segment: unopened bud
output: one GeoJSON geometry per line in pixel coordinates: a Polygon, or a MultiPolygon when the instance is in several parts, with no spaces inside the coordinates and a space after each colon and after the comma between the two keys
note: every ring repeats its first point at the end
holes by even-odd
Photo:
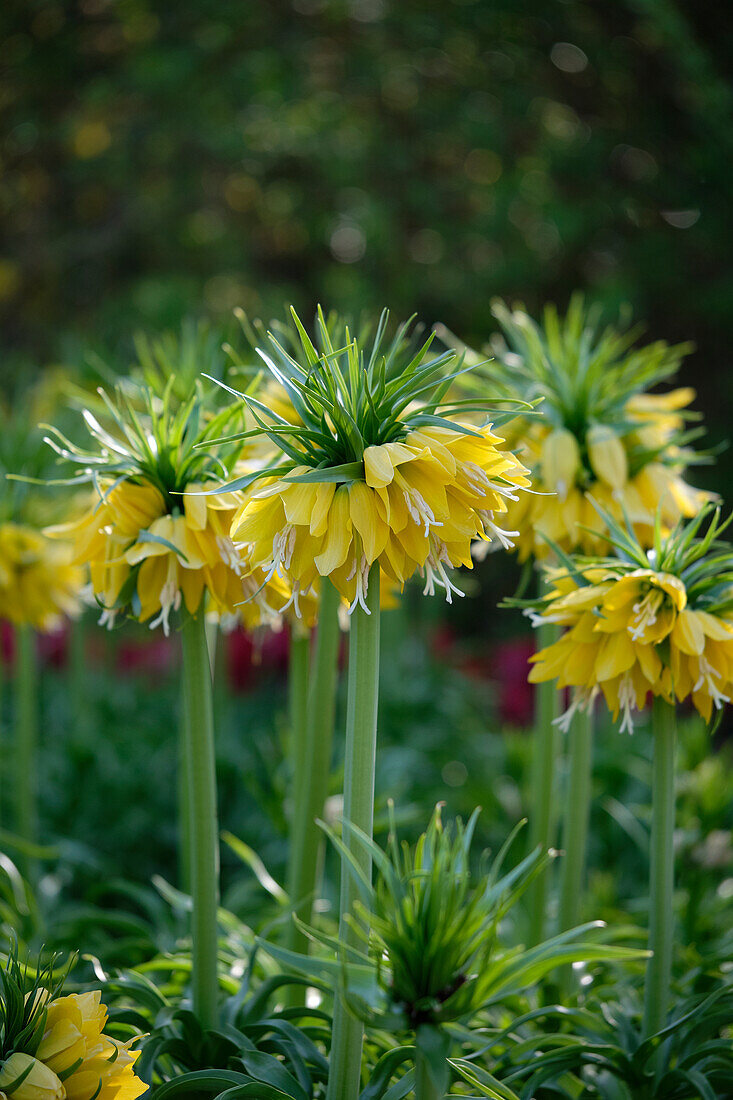
{"type": "Polygon", "coordinates": [[[41,1061],[25,1053],[15,1052],[0,1066],[0,1091],[5,1092],[14,1100],[65,1100],[66,1090],[59,1077],[41,1061]]]}
{"type": "Polygon", "coordinates": [[[625,450],[620,438],[611,428],[605,425],[593,425],[588,432],[586,438],[589,459],[592,470],[598,479],[614,490],[623,488],[628,478],[628,464],[625,450]]]}
{"type": "Polygon", "coordinates": [[[550,432],[542,444],[541,460],[543,481],[548,488],[556,491],[561,499],[565,499],[569,491],[575,484],[577,473],[580,466],[580,452],[576,437],[566,428],[557,428],[550,432]]]}

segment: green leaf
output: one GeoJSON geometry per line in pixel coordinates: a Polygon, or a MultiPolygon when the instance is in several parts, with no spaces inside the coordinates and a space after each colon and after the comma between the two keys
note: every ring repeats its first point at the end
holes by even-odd
{"type": "Polygon", "coordinates": [[[364,479],[364,469],[363,462],[353,462],[331,467],[314,469],[304,473],[283,477],[284,481],[299,483],[347,482],[364,479]]]}

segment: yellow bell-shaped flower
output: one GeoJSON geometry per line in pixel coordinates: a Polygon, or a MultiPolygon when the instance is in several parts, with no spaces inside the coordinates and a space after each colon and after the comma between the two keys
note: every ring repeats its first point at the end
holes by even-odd
{"type": "Polygon", "coordinates": [[[543,482],[550,489],[556,492],[560,499],[565,500],[573,487],[581,464],[580,450],[575,435],[566,428],[556,428],[547,435],[543,442],[541,452],[541,465],[543,482]]]}
{"type": "Polygon", "coordinates": [[[622,441],[614,430],[606,425],[592,425],[585,437],[590,465],[597,478],[613,490],[622,490],[628,479],[628,461],[622,441]]]}
{"type": "Polygon", "coordinates": [[[71,994],[52,1001],[48,1008],[44,1035],[37,1052],[46,1065],[64,1079],[66,1100],[134,1100],[148,1088],[134,1073],[133,1068],[139,1052],[130,1050],[130,1043],[124,1044],[103,1033],[107,1018],[106,1008],[101,1002],[100,990],[79,994],[71,994]]]}
{"type": "Polygon", "coordinates": [[[65,1100],[67,1094],[64,1085],[55,1072],[38,1059],[22,1052],[15,1052],[0,1066],[0,1091],[6,1091],[13,1100],[65,1100]]]}

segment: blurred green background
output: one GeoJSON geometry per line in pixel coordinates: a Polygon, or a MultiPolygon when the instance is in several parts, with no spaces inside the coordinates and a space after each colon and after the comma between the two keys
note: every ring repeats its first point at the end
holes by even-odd
{"type": "MultiPolygon", "coordinates": [[[[291,301],[307,317],[318,302],[347,311],[382,309],[444,323],[471,344],[491,335],[491,297],[521,298],[534,313],[550,298],[563,307],[575,287],[606,304],[610,316],[628,301],[652,338],[696,342],[680,380],[696,385],[712,445],[724,440],[733,411],[729,346],[733,331],[731,62],[733,21],[712,0],[616,0],[612,3],[540,0],[182,0],[168,4],[131,0],[18,1],[3,6],[0,63],[0,383],[5,397],[45,366],[82,364],[92,351],[123,363],[135,331],[176,327],[191,314],[225,323],[236,305],[267,318],[291,301]]],[[[532,702],[526,687],[526,641],[488,648],[527,627],[520,615],[494,609],[519,576],[514,562],[502,554],[465,579],[468,598],[449,608],[409,593],[409,638],[390,626],[382,709],[378,812],[383,825],[385,792],[393,793],[412,826],[422,826],[436,797],[463,813],[483,802],[482,840],[496,843],[522,814],[528,738],[515,731],[529,723],[532,702]]],[[[71,713],[65,680],[45,675],[42,696],[45,740],[41,836],[64,845],[64,861],[45,863],[41,895],[63,942],[56,898],[100,881],[106,867],[144,883],[155,869],[175,878],[174,779],[176,680],[171,647],[163,646],[160,669],[144,644],[129,677],[117,675],[129,627],[112,641],[94,640],[83,714],[71,713]],[[139,737],[146,743],[145,769],[139,763],[139,737]]],[[[284,861],[286,768],[283,679],[265,664],[255,680],[220,698],[220,784],[224,825],[248,839],[279,877],[284,861]]],[[[608,729],[599,745],[593,848],[594,915],[608,915],[641,890],[645,869],[636,816],[644,822],[648,800],[648,738],[628,744],[608,729]],[[613,886],[610,866],[624,852],[622,887],[613,886]]],[[[680,814],[690,922],[731,896],[729,756],[709,756],[707,734],[685,737],[688,800],[680,814]],[[729,838],[714,877],[705,870],[707,834],[729,838]],[[695,903],[705,871],[717,902],[695,903]]],[[[263,901],[253,878],[233,875],[236,860],[225,855],[227,902],[240,913],[263,901]]],[[[716,469],[700,469],[696,479],[725,492],[730,460],[724,454],[716,469]]],[[[68,942],[89,942],[70,915],[68,942]]]]}
{"type": "Polygon", "coordinates": [[[79,359],[83,345],[115,347],[136,329],[174,326],[188,313],[226,317],[235,305],[266,317],[290,300],[307,315],[319,300],[344,310],[389,306],[398,315],[416,311],[427,324],[441,320],[470,342],[489,335],[491,296],[521,297],[534,310],[550,297],[563,305],[575,286],[615,307],[628,300],[653,337],[694,340],[698,349],[683,375],[697,384],[713,443],[724,437],[733,404],[728,372],[733,312],[733,270],[729,262],[731,178],[731,19],[711,0],[619,0],[615,3],[454,0],[431,4],[416,0],[185,0],[169,5],[136,0],[27,1],[5,7],[0,97],[3,139],[0,167],[0,312],[5,382],[51,361],[79,359]]]}

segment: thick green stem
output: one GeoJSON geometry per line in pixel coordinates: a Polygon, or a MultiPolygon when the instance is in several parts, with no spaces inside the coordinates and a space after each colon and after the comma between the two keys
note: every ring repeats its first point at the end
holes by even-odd
{"type": "MultiPolygon", "coordinates": [[[[295,914],[306,923],[310,923],[318,882],[319,855],[324,837],[315,821],[323,815],[331,767],[340,635],[338,615],[340,600],[339,593],[327,578],[322,583],[319,619],[313,655],[312,676],[308,689],[304,728],[302,732],[302,751],[295,760],[300,773],[296,778],[296,800],[287,883],[295,914]]],[[[288,931],[288,946],[295,950],[307,953],[309,941],[292,921],[288,931]]]]}
{"type": "Polygon", "coordinates": [[[569,770],[563,818],[562,846],[564,851],[562,866],[559,911],[559,931],[565,931],[576,926],[579,922],[586,865],[588,832],[592,787],[593,718],[592,711],[585,712],[577,711],[570,727],[568,750],[569,770]]]}
{"type": "Polygon", "coordinates": [[[414,1092],[415,1100],[443,1100],[442,1094],[438,1091],[430,1074],[427,1061],[424,1054],[417,1047],[415,1059],[415,1088],[414,1092]]]}
{"type": "MultiPolygon", "coordinates": [[[[553,682],[539,683],[536,688],[536,713],[531,778],[530,800],[528,809],[530,848],[539,846],[545,851],[554,846],[557,821],[556,796],[556,777],[560,735],[554,720],[560,715],[561,694],[553,682]]],[[[549,876],[549,869],[534,880],[527,892],[529,919],[529,943],[534,946],[545,939],[546,912],[549,876]]],[[[546,648],[557,640],[559,629],[555,623],[542,623],[537,632],[538,649],[546,648]]]]}
{"type": "Polygon", "coordinates": [[[190,894],[192,887],[191,854],[190,756],[189,751],[190,732],[186,728],[188,720],[188,710],[185,677],[181,685],[178,733],[177,785],[178,807],[178,836],[179,886],[183,892],[190,894]]]}
{"type": "Polygon", "coordinates": [[[676,725],[676,710],[660,698],[654,698],[652,715],[653,753],[652,804],[652,824],[650,850],[650,898],[649,947],[653,954],[648,963],[645,990],[644,1013],[644,1036],[648,1037],[658,1032],[666,1022],[669,1000],[674,920],[673,910],[674,860],[673,846],[675,809],[674,768],[676,725]]]}
{"type": "MultiPolygon", "coordinates": [[[[37,750],[38,728],[38,671],[35,633],[29,625],[23,623],[16,631],[15,675],[16,691],[16,744],[15,748],[16,768],[16,825],[19,836],[33,843],[37,838],[37,750]]],[[[24,860],[26,871],[29,864],[24,860]]]]}
{"type": "Polygon", "coordinates": [[[306,718],[309,676],[310,650],[310,634],[306,631],[298,632],[294,629],[291,634],[288,673],[288,701],[290,736],[290,787],[292,804],[290,826],[291,839],[289,873],[292,866],[294,841],[294,833],[302,819],[301,815],[305,791],[305,781],[304,770],[306,755],[306,718]]]}
{"type": "Polygon", "coordinates": [[[206,620],[206,635],[210,666],[212,685],[215,681],[216,677],[216,665],[217,659],[218,641],[220,633],[218,620],[214,619],[206,620]]]}
{"type": "Polygon", "coordinates": [[[218,982],[217,973],[217,920],[219,873],[219,852],[211,671],[204,616],[202,606],[195,617],[187,616],[182,627],[185,719],[182,724],[189,780],[191,884],[193,904],[192,919],[193,962],[192,979],[193,1007],[203,1027],[211,1028],[217,1023],[218,982]]]}
{"type": "MultiPolygon", "coordinates": [[[[379,567],[375,563],[369,573],[367,603],[369,613],[358,606],[352,614],[349,659],[344,788],[344,819],[361,829],[367,836],[372,837],[376,746],[377,711],[379,688],[380,617],[379,567]]],[[[336,993],[327,1100],[357,1100],[360,1082],[363,1024],[349,1013],[341,995],[336,993]]],[[[341,877],[339,939],[345,949],[357,946],[358,940],[347,919],[352,910],[357,893],[346,863],[342,860],[341,877]]],[[[361,846],[354,843],[348,833],[343,840],[368,879],[371,875],[371,859],[361,846]]]]}

